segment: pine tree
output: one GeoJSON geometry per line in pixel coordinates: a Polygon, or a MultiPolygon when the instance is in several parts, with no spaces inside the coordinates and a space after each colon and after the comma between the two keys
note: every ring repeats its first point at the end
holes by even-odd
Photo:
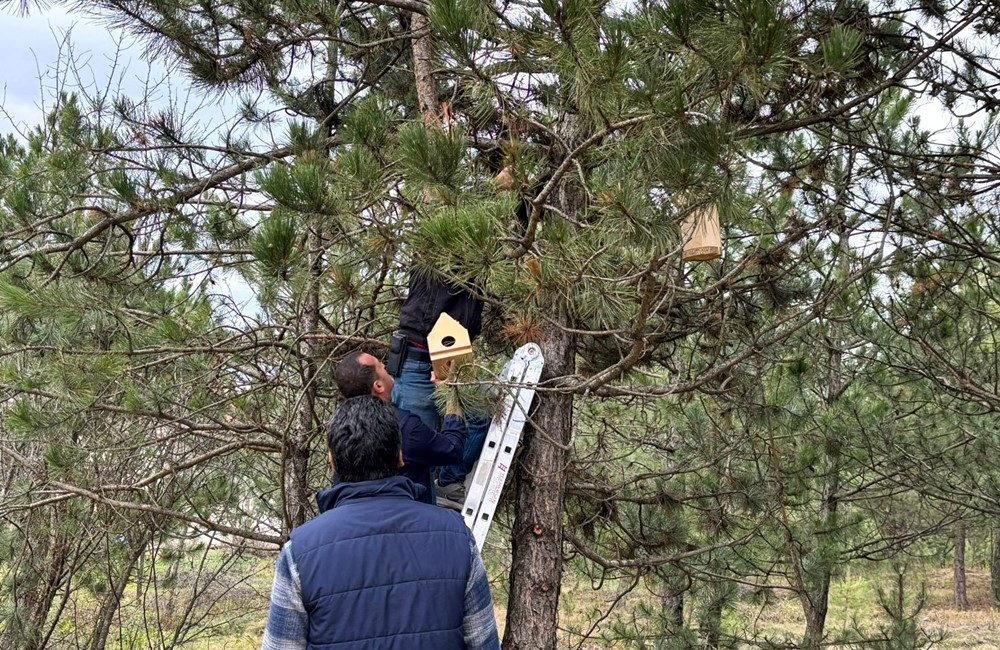
{"type": "MultiPolygon", "coordinates": [[[[133,510],[259,542],[277,542],[310,514],[309,491],[324,482],[321,424],[335,403],[328,365],[353,346],[379,351],[396,321],[399,293],[411,269],[458,281],[475,279],[492,314],[478,352],[488,367],[527,339],[541,343],[547,361],[538,401],[493,538],[512,537],[505,647],[556,648],[565,556],[572,571],[635,579],[656,569],[673,587],[679,574],[689,625],[681,632],[612,628],[632,639],[683,637],[714,647],[736,642],[724,625],[742,582],[765,594],[773,576],[789,577],[809,619],[803,645],[822,644],[829,588],[839,565],[856,558],[890,556],[912,536],[889,531],[885,545],[870,546],[896,497],[881,482],[914,490],[911,502],[976,495],[976,508],[994,508],[996,496],[969,476],[946,490],[935,471],[915,482],[904,448],[956,463],[946,438],[919,440],[916,415],[894,411],[900,375],[920,379],[911,396],[939,386],[961,404],[996,408],[995,367],[979,362],[994,351],[995,300],[988,288],[996,255],[996,222],[976,198],[995,175],[988,149],[994,125],[941,147],[914,121],[912,92],[927,86],[954,102],[995,107],[984,81],[995,64],[959,39],[965,29],[995,37],[994,7],[985,1],[889,7],[864,1],[796,6],[757,0],[609,3],[575,0],[496,4],[468,0],[284,1],[95,0],[80,9],[139,36],[154,56],[164,56],[228,113],[229,128],[206,137],[185,114],[135,98],[96,98],[83,121],[66,97],[31,152],[5,143],[1,254],[6,345],[18,345],[14,359],[44,359],[28,379],[14,362],[4,379],[7,421],[37,433],[50,400],[61,415],[120,413],[144,442],[114,478],[99,486],[63,458],[65,443],[20,451],[22,470],[43,459],[60,470],[39,480],[65,500],[113,511],[90,487],[107,487],[133,510]],[[712,208],[721,215],[726,255],[716,262],[682,261],[681,220],[712,208]],[[238,277],[258,298],[253,314],[210,285],[238,277]],[[965,348],[946,317],[960,309],[977,345],[965,348]],[[862,493],[879,507],[845,506],[842,497],[862,493]],[[239,492],[250,492],[254,512],[239,514],[239,492]],[[176,436],[178,448],[157,449],[159,435],[176,436]],[[854,532],[859,519],[878,521],[863,535],[854,532]],[[153,485],[153,503],[131,493],[153,485]],[[891,327],[874,328],[888,308],[891,327]]],[[[930,515],[923,536],[941,531],[930,515]]]]}
{"type": "MultiPolygon", "coordinates": [[[[224,345],[207,293],[175,277],[181,269],[171,263],[148,273],[134,267],[151,238],[140,226],[122,227],[102,241],[74,246],[121,201],[136,201],[139,182],[91,153],[115,144],[116,134],[95,123],[77,98],[62,95],[44,127],[34,130],[23,144],[8,138],[0,151],[0,181],[5,189],[0,224],[10,234],[3,260],[10,265],[0,278],[0,336],[3,340],[2,391],[5,520],[12,524],[2,537],[4,599],[0,614],[0,648],[39,648],[69,644],[59,620],[74,592],[89,591],[99,605],[85,641],[89,648],[104,648],[124,591],[142,555],[157,554],[151,544],[165,534],[185,535],[188,524],[232,532],[244,526],[233,510],[240,473],[206,472],[200,465],[253,445],[252,427],[243,428],[244,440],[239,440],[239,413],[230,405],[235,386],[217,366],[211,352],[216,344],[224,345]],[[30,224],[40,217],[52,226],[51,232],[36,234],[30,224]],[[87,206],[88,195],[106,195],[101,211],[87,206]],[[46,247],[59,250],[50,257],[34,251],[46,247]]],[[[248,531],[248,536],[268,540],[277,538],[248,531]]]]}

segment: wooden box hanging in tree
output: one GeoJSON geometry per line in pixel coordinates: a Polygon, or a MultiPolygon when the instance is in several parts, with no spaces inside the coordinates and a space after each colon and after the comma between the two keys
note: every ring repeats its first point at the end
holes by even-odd
{"type": "Polygon", "coordinates": [[[714,203],[707,206],[694,210],[681,221],[681,234],[683,245],[682,260],[687,261],[702,261],[720,258],[722,253],[720,224],[718,211],[714,203]]]}
{"type": "Polygon", "coordinates": [[[440,379],[447,378],[455,364],[459,362],[472,361],[472,345],[468,331],[456,320],[446,313],[442,313],[427,337],[428,349],[435,375],[440,379]]]}

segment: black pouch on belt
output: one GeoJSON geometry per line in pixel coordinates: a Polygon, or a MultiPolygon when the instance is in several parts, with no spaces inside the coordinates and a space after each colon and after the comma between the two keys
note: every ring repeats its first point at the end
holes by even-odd
{"type": "Polygon", "coordinates": [[[406,357],[407,345],[407,336],[401,331],[392,332],[390,343],[388,356],[385,365],[387,372],[394,377],[399,377],[406,357]]]}

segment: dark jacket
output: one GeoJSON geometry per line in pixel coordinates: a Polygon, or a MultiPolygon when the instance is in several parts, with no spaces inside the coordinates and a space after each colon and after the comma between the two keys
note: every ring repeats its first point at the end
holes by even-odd
{"type": "Polygon", "coordinates": [[[397,408],[396,413],[401,432],[404,465],[399,474],[408,478],[416,484],[425,488],[425,493],[417,499],[426,503],[434,503],[431,474],[431,467],[455,465],[462,462],[467,430],[466,422],[460,417],[452,415],[446,416],[441,431],[435,431],[427,427],[418,416],[404,409],[397,408]]]}
{"type": "Polygon", "coordinates": [[[415,501],[419,488],[406,478],[398,477],[355,483],[341,483],[318,494],[321,515],[291,531],[291,550],[301,583],[302,597],[308,618],[309,649],[318,650],[464,650],[462,629],[466,588],[470,573],[471,535],[457,513],[415,501]]]}
{"type": "Polygon", "coordinates": [[[466,328],[473,340],[479,335],[482,327],[483,301],[475,296],[476,286],[458,287],[426,273],[411,270],[408,294],[400,312],[400,328],[407,336],[410,341],[421,346],[426,346],[426,337],[442,313],[448,313],[466,328]]]}

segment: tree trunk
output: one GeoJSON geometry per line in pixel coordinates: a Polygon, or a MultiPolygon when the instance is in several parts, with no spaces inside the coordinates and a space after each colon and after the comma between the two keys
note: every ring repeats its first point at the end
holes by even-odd
{"type": "MultiPolygon", "coordinates": [[[[829,598],[832,575],[836,565],[836,548],[832,553],[827,547],[822,554],[824,559],[807,574],[805,606],[806,627],[803,647],[817,650],[822,647],[825,630],[825,623],[829,609],[829,598]]],[[[839,495],[843,457],[841,450],[843,442],[838,431],[826,431],[824,460],[825,471],[820,509],[820,528],[815,532],[817,546],[836,544],[835,539],[826,539],[833,536],[838,528],[837,517],[839,505],[839,495]]],[[[827,411],[834,408],[846,388],[842,362],[844,338],[842,324],[849,315],[836,312],[831,319],[826,340],[827,364],[827,387],[823,399],[823,409],[827,411]]],[[[841,277],[846,278],[850,273],[850,259],[847,253],[849,249],[850,230],[845,226],[839,230],[838,245],[838,270],[841,277]]]]}
{"type": "Polygon", "coordinates": [[[319,324],[319,281],[322,271],[321,239],[318,220],[314,219],[305,242],[310,258],[310,280],[306,288],[300,318],[299,330],[301,361],[301,387],[296,408],[294,431],[287,439],[284,451],[285,473],[285,518],[286,532],[306,521],[313,510],[311,503],[311,492],[308,479],[308,468],[312,439],[316,431],[315,410],[317,387],[317,344],[315,338],[319,324]]]}
{"type": "MultiPolygon", "coordinates": [[[[656,576],[662,587],[662,621],[667,632],[675,632],[684,627],[684,593],[689,584],[682,574],[675,567],[667,566],[659,569],[656,576]]],[[[679,508],[670,508],[668,516],[673,517],[680,517],[679,508]]]]}
{"type": "Polygon", "coordinates": [[[955,536],[954,574],[955,582],[955,599],[956,609],[960,611],[966,611],[969,607],[967,595],[966,570],[965,554],[966,546],[966,528],[964,522],[960,522],[956,525],[955,536]]]}
{"type": "Polygon", "coordinates": [[[1000,529],[994,531],[994,535],[991,562],[991,598],[994,607],[1000,608],[1000,529]]]}
{"type": "Polygon", "coordinates": [[[34,539],[25,539],[8,584],[14,605],[12,615],[7,618],[4,630],[0,634],[0,650],[41,650],[44,644],[46,624],[60,588],[68,578],[66,567],[70,552],[71,540],[58,530],[58,515],[57,508],[45,515],[50,520],[41,526],[29,526],[28,530],[34,535],[34,539]]]}
{"type": "MultiPolygon", "coordinates": [[[[811,588],[808,594],[809,605],[806,609],[806,629],[804,643],[805,648],[821,648],[825,630],[825,622],[829,609],[829,596],[834,566],[832,562],[816,568],[818,575],[813,576],[811,588]]],[[[828,453],[827,462],[827,476],[825,480],[820,514],[823,530],[831,535],[837,525],[835,521],[839,503],[838,493],[839,489],[841,460],[839,452],[828,453]]]]}
{"type": "Polygon", "coordinates": [[[88,646],[89,650],[102,650],[106,647],[108,635],[115,616],[119,609],[121,600],[127,586],[128,581],[140,559],[146,551],[149,534],[143,534],[141,539],[137,541],[135,548],[114,583],[106,594],[101,605],[88,646]]]}
{"type": "MultiPolygon", "coordinates": [[[[507,650],[543,650],[556,648],[557,620],[562,564],[562,533],[565,480],[573,422],[573,396],[569,394],[549,393],[541,397],[534,419],[536,427],[529,431],[516,472],[516,514],[513,529],[512,563],[510,575],[510,594],[504,645],[507,650]]],[[[557,330],[549,331],[540,343],[545,360],[542,381],[574,372],[574,341],[570,334],[557,330]]]]}
{"type": "Polygon", "coordinates": [[[662,616],[663,628],[655,645],[656,650],[671,650],[676,647],[676,634],[683,628],[684,622],[683,618],[684,600],[683,591],[674,589],[669,585],[665,587],[662,601],[663,611],[662,616]]]}
{"type": "Polygon", "coordinates": [[[703,619],[703,632],[705,640],[705,647],[711,650],[716,650],[720,649],[722,629],[722,619],[724,608],[724,598],[713,598],[708,607],[703,619]]]}
{"type": "MultiPolygon", "coordinates": [[[[546,392],[538,394],[538,407],[533,417],[534,425],[526,431],[523,452],[516,468],[516,509],[513,531],[509,605],[503,646],[507,650],[555,650],[557,643],[557,625],[562,565],[563,518],[566,474],[572,440],[574,399],[571,393],[546,392]]],[[[576,373],[575,336],[565,329],[571,325],[568,310],[560,294],[540,296],[551,317],[552,324],[543,331],[539,342],[545,361],[541,382],[576,373]]],[[[556,201],[562,213],[574,217],[583,207],[585,196],[576,180],[566,181],[558,188],[556,201]]],[[[560,126],[564,140],[571,149],[581,139],[575,118],[567,117],[560,126]]],[[[557,215],[549,213],[545,218],[554,219],[557,215]]]]}
{"type": "Polygon", "coordinates": [[[674,630],[682,628],[684,624],[684,596],[682,591],[676,591],[668,589],[663,602],[665,617],[669,629],[674,630]]]}
{"type": "Polygon", "coordinates": [[[813,602],[812,607],[808,610],[806,618],[806,629],[803,647],[817,650],[822,647],[822,643],[825,631],[825,621],[828,611],[829,578],[828,576],[823,580],[823,584],[817,592],[819,602],[813,602]]]}
{"type": "MultiPolygon", "coordinates": [[[[440,107],[437,98],[436,86],[433,74],[434,44],[431,35],[428,33],[412,41],[413,69],[420,112],[428,126],[440,126],[440,107]]],[[[411,19],[411,29],[415,32],[421,32],[429,29],[429,21],[426,16],[413,12],[411,19]]]]}

